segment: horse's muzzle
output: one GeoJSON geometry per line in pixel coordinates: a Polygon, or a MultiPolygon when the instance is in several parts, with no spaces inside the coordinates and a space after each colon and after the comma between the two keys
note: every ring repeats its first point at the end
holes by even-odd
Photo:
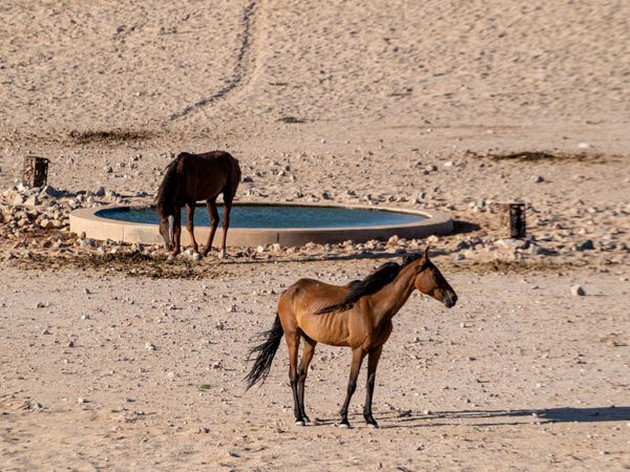
{"type": "Polygon", "coordinates": [[[443,302],[447,308],[449,308],[453,307],[456,303],[458,299],[457,295],[453,292],[444,295],[443,302]]]}

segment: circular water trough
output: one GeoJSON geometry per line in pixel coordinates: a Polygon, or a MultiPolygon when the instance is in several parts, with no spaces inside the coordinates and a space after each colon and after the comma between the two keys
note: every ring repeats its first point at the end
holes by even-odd
{"type": "MultiPolygon", "coordinates": [[[[386,239],[394,235],[408,239],[424,237],[435,234],[447,234],[454,229],[449,215],[434,211],[348,206],[240,203],[232,207],[227,242],[229,246],[253,246],[277,243],[283,246],[300,246],[309,242],[320,243],[337,243],[349,240],[361,242],[373,239],[386,239]]],[[[76,210],[70,214],[70,230],[78,234],[85,233],[86,237],[99,240],[109,239],[128,243],[163,244],[158,228],[158,218],[154,208],[110,205],[102,207],[76,210]]],[[[210,230],[205,206],[198,206],[195,212],[195,236],[198,243],[205,243],[210,230]]],[[[191,244],[188,232],[185,228],[185,209],[182,214],[182,245],[191,244]]],[[[221,224],[213,244],[221,240],[221,224]]]]}

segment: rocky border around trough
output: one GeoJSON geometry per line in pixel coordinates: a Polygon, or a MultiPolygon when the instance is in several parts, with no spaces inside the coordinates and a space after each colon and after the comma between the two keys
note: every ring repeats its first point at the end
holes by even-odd
{"type": "MultiPolygon", "coordinates": [[[[575,217],[585,223],[580,229],[557,216],[544,214],[528,205],[528,239],[520,240],[502,238],[497,216],[493,211],[492,202],[471,201],[463,206],[446,205],[445,209],[453,213],[456,221],[455,234],[408,240],[394,236],[385,241],[372,240],[359,244],[349,240],[338,244],[320,244],[308,243],[299,247],[281,247],[277,244],[231,248],[228,263],[255,260],[261,261],[308,260],[369,257],[377,259],[392,254],[400,254],[421,249],[430,243],[440,263],[463,269],[487,271],[557,271],[572,267],[580,267],[603,272],[614,270],[621,272],[628,262],[629,247],[623,238],[628,228],[621,227],[601,235],[597,228],[610,226],[611,218],[620,217],[623,223],[630,214],[630,208],[575,208],[575,217]]],[[[70,192],[49,186],[31,189],[17,186],[0,193],[0,264],[27,267],[99,266],[97,261],[110,262],[121,270],[132,271],[135,263],[141,273],[143,267],[168,263],[171,269],[180,264],[179,272],[193,264],[203,267],[220,262],[214,255],[204,259],[188,250],[172,262],[160,245],[126,244],[111,240],[97,241],[69,232],[69,213],[75,209],[117,204],[147,204],[151,202],[150,196],[142,193],[127,197],[101,187],[95,191],[70,192]]],[[[170,271],[160,269],[146,274],[163,275],[170,271]]]]}

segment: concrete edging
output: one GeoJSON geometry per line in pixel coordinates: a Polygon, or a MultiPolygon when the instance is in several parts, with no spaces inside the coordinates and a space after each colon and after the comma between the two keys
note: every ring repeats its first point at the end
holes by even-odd
{"type": "MultiPolygon", "coordinates": [[[[428,219],[416,223],[386,226],[314,229],[310,228],[229,228],[227,242],[228,246],[254,246],[278,243],[282,246],[301,246],[309,242],[322,244],[329,243],[338,243],[348,240],[362,242],[373,239],[387,239],[394,235],[407,239],[422,238],[435,234],[447,234],[453,231],[453,222],[448,214],[436,211],[348,205],[297,204],[287,203],[274,203],[273,206],[308,206],[379,210],[421,215],[428,219]]],[[[157,225],[113,220],[96,216],[97,212],[105,210],[123,210],[133,208],[127,205],[108,205],[104,206],[74,210],[70,215],[70,230],[77,234],[84,232],[88,238],[100,240],[110,239],[115,241],[129,243],[162,244],[163,240],[159,233],[157,225]]],[[[197,226],[194,231],[198,243],[204,243],[208,237],[210,228],[206,226],[197,226]]],[[[183,226],[181,241],[183,245],[189,245],[191,241],[187,230],[183,226]]],[[[220,226],[215,237],[214,246],[222,238],[222,229],[220,226]]],[[[269,205],[262,203],[239,203],[239,206],[269,205]]]]}

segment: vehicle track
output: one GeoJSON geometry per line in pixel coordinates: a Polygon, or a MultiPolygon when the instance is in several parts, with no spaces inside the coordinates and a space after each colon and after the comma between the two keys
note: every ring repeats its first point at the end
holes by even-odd
{"type": "Polygon", "coordinates": [[[248,71],[248,56],[251,50],[252,40],[252,32],[256,9],[257,5],[257,1],[251,1],[245,8],[243,13],[242,20],[243,29],[241,35],[241,44],[239,48],[235,68],[232,76],[224,87],[212,95],[202,99],[178,112],[171,114],[169,118],[170,122],[176,121],[217,102],[219,100],[224,98],[236,89],[243,85],[246,76],[248,71]]]}

